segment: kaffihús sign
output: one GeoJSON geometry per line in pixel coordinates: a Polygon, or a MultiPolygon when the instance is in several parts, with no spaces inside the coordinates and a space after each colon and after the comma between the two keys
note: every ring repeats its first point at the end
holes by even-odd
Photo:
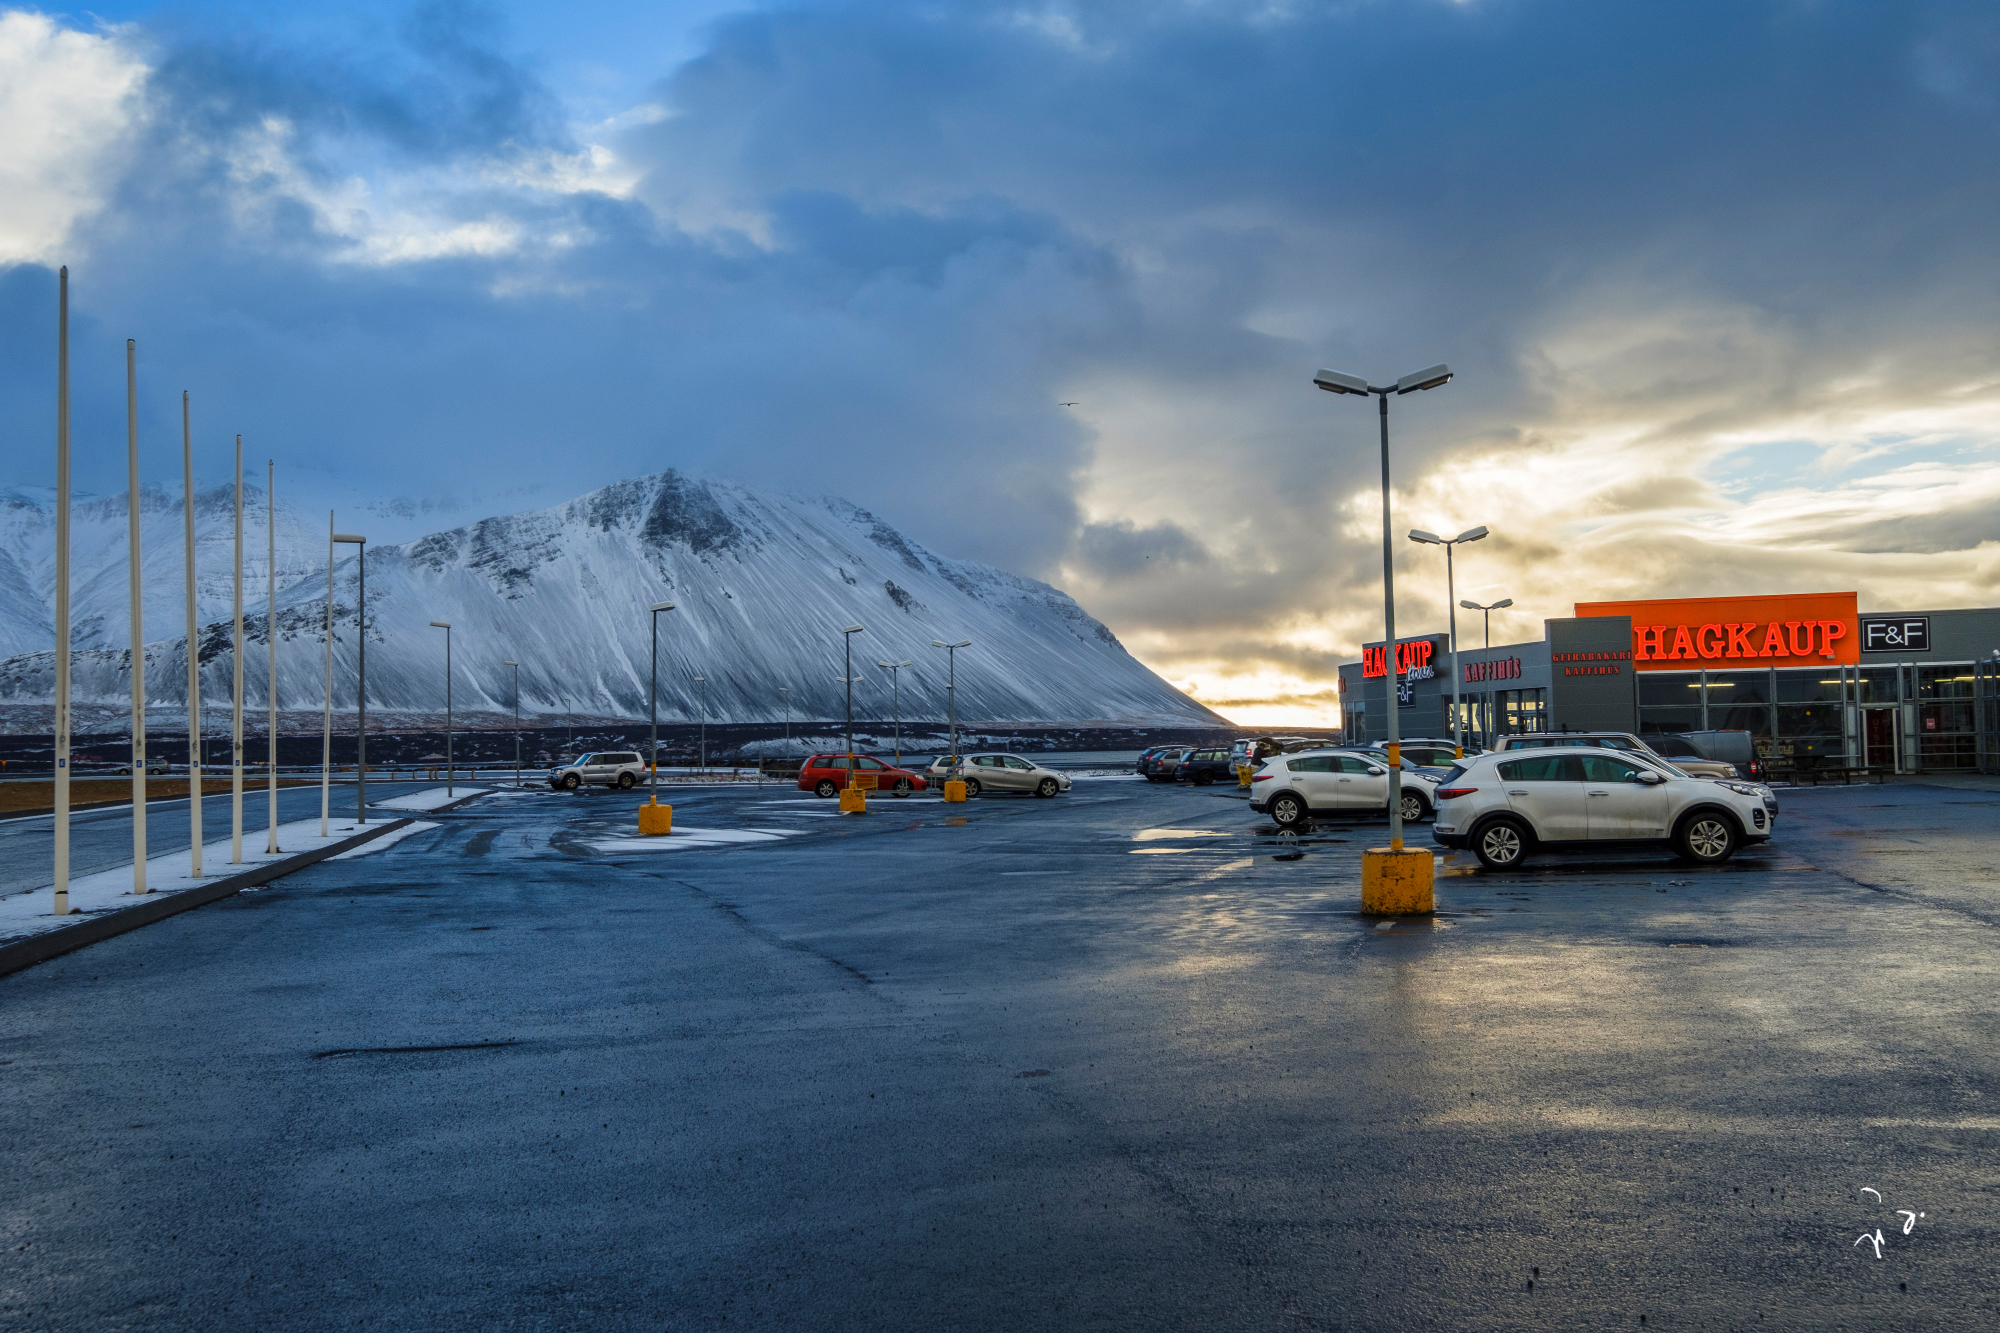
{"type": "Polygon", "coordinates": [[[1632,666],[1639,671],[1681,671],[1720,667],[1858,664],[1860,643],[1857,593],[1831,593],[1576,603],[1577,617],[1626,616],[1632,621],[1632,666]]]}

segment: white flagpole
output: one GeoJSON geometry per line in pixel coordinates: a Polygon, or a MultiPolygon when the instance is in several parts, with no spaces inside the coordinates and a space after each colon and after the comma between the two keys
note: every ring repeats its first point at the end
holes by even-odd
{"type": "Polygon", "coordinates": [[[65,265],[59,271],[55,631],[54,802],[54,872],[52,913],[58,918],[69,916],[68,889],[70,874],[70,645],[70,448],[68,298],[68,273],[65,265]]]}
{"type": "Polygon", "coordinates": [[[267,460],[267,794],[267,855],[280,852],[276,831],[278,822],[277,799],[277,773],[278,713],[276,655],[277,629],[275,618],[275,527],[274,460],[267,460]]]}
{"type": "Polygon", "coordinates": [[[195,508],[193,488],[189,394],[183,390],[185,576],[186,581],[187,715],[189,758],[191,878],[201,878],[203,874],[202,856],[203,846],[202,813],[203,788],[201,743],[199,642],[197,619],[195,508]]]}
{"type": "Polygon", "coordinates": [[[322,799],[320,837],[329,837],[331,704],[331,630],[333,611],[334,583],[333,563],[334,547],[334,511],[329,511],[329,539],[327,551],[327,576],[328,582],[324,629],[325,658],[324,663],[325,685],[323,732],[322,799]]]}
{"type": "Polygon", "coordinates": [[[243,810],[244,648],[243,599],[243,518],[242,441],[238,434],[235,448],[234,579],[233,674],[232,760],[232,864],[240,864],[242,859],[243,810]]]}
{"type": "Polygon", "coordinates": [[[136,414],[136,341],[127,339],[128,443],[128,563],[130,607],[132,729],[131,734],[132,775],[133,895],[147,894],[145,671],[142,601],[139,474],[136,414]]]}

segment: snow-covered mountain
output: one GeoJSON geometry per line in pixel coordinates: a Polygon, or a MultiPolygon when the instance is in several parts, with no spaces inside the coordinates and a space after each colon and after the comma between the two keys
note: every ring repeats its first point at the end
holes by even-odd
{"type": "MultiPolygon", "coordinates": [[[[522,714],[646,716],[649,604],[677,602],[660,620],[659,698],[663,721],[697,717],[703,676],[710,721],[781,721],[789,688],[795,718],[840,716],[843,625],[864,624],[854,643],[857,716],[888,716],[891,676],[875,662],[913,660],[901,674],[904,717],[943,717],[946,655],[931,640],[973,640],[957,657],[960,718],[1014,724],[1212,724],[1221,720],[1143,666],[1067,595],[1043,583],[929,552],[846,500],[771,496],[670,471],[616,483],[570,502],[367,551],[369,707],[426,714],[443,710],[445,634],[430,621],[453,623],[454,707],[463,712],[512,712],[514,661],[519,661],[522,714]]],[[[17,490],[0,497],[0,703],[43,704],[53,698],[53,521],[50,496],[17,490]]],[[[114,707],[130,697],[125,497],[120,496],[77,503],[73,517],[74,699],[114,707]]],[[[280,707],[316,711],[323,694],[322,624],[326,591],[325,524],[280,506],[276,507],[280,707]]],[[[146,488],[141,496],[148,699],[176,706],[185,698],[183,531],[181,498],[146,488]]],[[[222,707],[230,689],[232,493],[222,487],[197,493],[197,586],[205,707],[222,707]]],[[[247,696],[255,707],[264,703],[266,508],[262,491],[245,492],[247,696]]],[[[357,562],[347,553],[335,566],[335,707],[353,708],[357,562]]]]}

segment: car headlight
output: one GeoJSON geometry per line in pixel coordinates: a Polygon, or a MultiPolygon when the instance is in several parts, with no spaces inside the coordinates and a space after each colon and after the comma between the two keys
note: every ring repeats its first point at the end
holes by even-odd
{"type": "Polygon", "coordinates": [[[1763,794],[1757,787],[1741,783],[1725,781],[1720,781],[1718,785],[1738,794],[1761,798],[1763,794]]]}

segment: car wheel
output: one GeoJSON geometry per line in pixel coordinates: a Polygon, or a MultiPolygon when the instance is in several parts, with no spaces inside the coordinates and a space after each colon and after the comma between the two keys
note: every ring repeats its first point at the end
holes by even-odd
{"type": "Polygon", "coordinates": [[[1210,772],[1206,771],[1202,771],[1195,774],[1193,780],[1195,785],[1200,786],[1210,785],[1214,779],[1214,775],[1210,772]]]}
{"type": "Polygon", "coordinates": [[[835,783],[829,779],[822,779],[816,785],[814,789],[816,796],[823,798],[832,798],[837,795],[838,789],[835,783]]]}
{"type": "Polygon", "coordinates": [[[1524,828],[1511,819],[1498,819],[1482,827],[1473,838],[1474,849],[1481,863],[1491,869],[1509,869],[1518,866],[1528,857],[1529,839],[1524,828]]]}
{"type": "Polygon", "coordinates": [[[913,790],[913,785],[909,778],[898,778],[892,788],[893,795],[899,798],[909,797],[913,790]]]}
{"type": "Polygon", "coordinates": [[[970,798],[978,796],[981,790],[981,785],[978,779],[970,777],[963,778],[966,796],[970,798]]]}
{"type": "Polygon", "coordinates": [[[1714,812],[1701,812],[1684,821],[1676,835],[1676,851],[1681,858],[1699,863],[1718,864],[1729,859],[1736,849],[1739,839],[1735,827],[1727,817],[1714,812]]]}
{"type": "Polygon", "coordinates": [[[1037,784],[1036,795],[1043,798],[1051,798],[1057,795],[1060,786],[1054,777],[1045,777],[1037,784]]]}
{"type": "Polygon", "coordinates": [[[1424,797],[1415,792],[1405,791],[1401,794],[1400,807],[1400,816],[1404,823],[1420,823],[1429,813],[1428,804],[1424,797]]]}
{"type": "Polygon", "coordinates": [[[573,773],[565,776],[562,781],[562,786],[564,790],[573,792],[579,789],[581,782],[579,775],[573,773]]]}
{"type": "Polygon", "coordinates": [[[622,790],[631,790],[636,784],[636,779],[632,773],[621,773],[617,781],[617,786],[622,790]]]}
{"type": "Polygon", "coordinates": [[[1270,801],[1269,812],[1274,822],[1282,829],[1294,829],[1304,823],[1309,813],[1302,800],[1292,793],[1282,793],[1270,801]]]}

